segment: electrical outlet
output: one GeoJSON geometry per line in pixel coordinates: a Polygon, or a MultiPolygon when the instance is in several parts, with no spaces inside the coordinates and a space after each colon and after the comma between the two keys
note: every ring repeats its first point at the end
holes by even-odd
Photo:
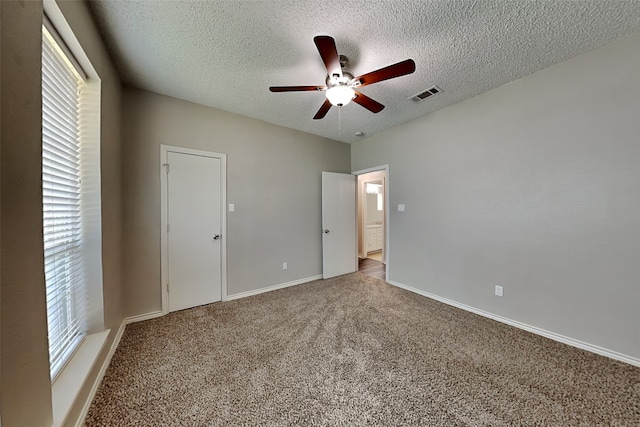
{"type": "Polygon", "coordinates": [[[503,296],[503,287],[498,285],[496,285],[495,288],[495,295],[501,297],[503,296]]]}
{"type": "Polygon", "coordinates": [[[283,262],[282,267],[283,270],[287,270],[288,266],[287,262],[283,262]]]}

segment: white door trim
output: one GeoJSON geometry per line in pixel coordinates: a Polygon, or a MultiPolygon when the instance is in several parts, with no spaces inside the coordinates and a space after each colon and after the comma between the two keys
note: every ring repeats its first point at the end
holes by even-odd
{"type": "MultiPolygon", "coordinates": [[[[385,235],[383,245],[384,260],[386,263],[386,281],[390,282],[390,270],[391,272],[390,263],[390,231],[391,227],[390,214],[390,201],[389,192],[390,175],[389,164],[387,164],[360,170],[354,171],[351,173],[356,176],[379,171],[385,171],[384,196],[385,198],[384,203],[385,207],[384,220],[384,231],[385,235]]],[[[366,254],[366,246],[364,249],[366,254]]]]}
{"type": "Polygon", "coordinates": [[[226,170],[227,158],[226,154],[193,149],[182,147],[160,144],[160,151],[161,204],[161,279],[160,288],[161,292],[162,314],[169,314],[169,308],[168,304],[169,300],[167,284],[168,280],[168,268],[167,211],[168,207],[167,192],[168,186],[166,165],[169,152],[215,158],[220,159],[221,167],[221,260],[221,301],[227,301],[227,261],[226,208],[227,204],[226,191],[227,187],[226,182],[227,175],[226,170]]]}

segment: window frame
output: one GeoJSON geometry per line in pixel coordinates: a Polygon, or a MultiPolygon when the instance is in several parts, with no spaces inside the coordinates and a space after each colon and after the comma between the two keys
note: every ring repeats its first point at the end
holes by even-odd
{"type": "MultiPolygon", "coordinates": [[[[80,213],[80,240],[78,249],[80,262],[77,266],[82,278],[80,288],[74,289],[67,305],[69,313],[82,312],[77,335],[73,335],[59,356],[53,361],[51,336],[49,343],[51,382],[54,384],[78,350],[83,345],[85,336],[104,331],[102,283],[102,262],[100,168],[100,125],[101,83],[100,79],[60,11],[56,8],[50,16],[46,6],[43,18],[43,61],[45,61],[44,45],[47,32],[57,47],[57,54],[63,55],[66,66],[82,80],[82,90],[77,94],[76,101],[79,111],[78,126],[78,147],[79,161],[78,165],[80,194],[79,205],[80,213]]],[[[50,331],[50,304],[48,296],[47,301],[48,312],[47,316],[48,334],[50,331]]],[[[43,116],[43,150],[46,130],[43,116]]],[[[45,197],[44,178],[43,173],[43,202],[45,197]]],[[[45,108],[45,97],[43,93],[43,113],[45,108]]],[[[45,215],[43,204],[43,228],[45,215]]],[[[45,159],[43,151],[43,164],[45,159]]]]}

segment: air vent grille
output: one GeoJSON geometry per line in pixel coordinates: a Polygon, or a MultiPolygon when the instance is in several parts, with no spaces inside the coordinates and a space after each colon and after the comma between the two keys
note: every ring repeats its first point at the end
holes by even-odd
{"type": "Polygon", "coordinates": [[[432,86],[432,87],[425,90],[409,98],[410,99],[417,103],[421,102],[428,98],[441,92],[442,90],[436,86],[432,86]]]}

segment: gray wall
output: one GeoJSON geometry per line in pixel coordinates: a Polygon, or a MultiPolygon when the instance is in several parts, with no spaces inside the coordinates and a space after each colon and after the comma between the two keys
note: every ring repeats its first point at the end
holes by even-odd
{"type": "Polygon", "coordinates": [[[227,154],[227,202],[235,204],[235,213],[227,213],[227,236],[228,294],[231,295],[321,274],[321,171],[350,172],[350,147],[346,144],[288,129],[223,111],[131,88],[125,88],[123,94],[123,137],[126,148],[123,153],[124,255],[123,269],[125,289],[126,313],[131,316],[161,310],[160,275],[160,143],[227,154]],[[282,271],[283,261],[288,262],[288,270],[282,271]]]}
{"type": "MultiPolygon", "coordinates": [[[[49,375],[47,340],[46,305],[43,259],[41,173],[41,43],[42,3],[38,1],[2,2],[1,91],[1,184],[1,290],[1,405],[3,425],[45,426],[51,424],[51,385],[49,375]]],[[[102,80],[101,156],[102,180],[103,263],[104,274],[103,283],[105,325],[111,332],[97,366],[101,365],[123,318],[120,283],[121,245],[120,133],[120,82],[93,24],[85,2],[60,2],[60,7],[102,80]]],[[[75,405],[69,422],[74,422],[81,409],[75,405]]],[[[79,400],[83,402],[89,390],[88,386],[82,390],[79,400]]],[[[89,384],[97,377],[97,369],[88,378],[89,384]]]]}
{"type": "Polygon", "coordinates": [[[0,107],[2,125],[1,132],[1,231],[1,308],[0,352],[2,381],[0,391],[2,426],[39,426],[50,425],[52,420],[47,338],[46,303],[43,260],[41,170],[41,79],[40,68],[42,4],[38,2],[3,2],[0,27],[2,66],[0,73],[2,97],[0,107]]]}
{"type": "Polygon", "coordinates": [[[521,322],[640,359],[639,308],[640,297],[640,167],[640,36],[634,36],[559,64],[476,97],[352,145],[352,171],[388,163],[391,204],[390,231],[390,280],[521,322]],[[493,296],[494,285],[504,285],[504,298],[493,296]],[[406,203],[406,212],[397,212],[397,204],[406,203]]]}

